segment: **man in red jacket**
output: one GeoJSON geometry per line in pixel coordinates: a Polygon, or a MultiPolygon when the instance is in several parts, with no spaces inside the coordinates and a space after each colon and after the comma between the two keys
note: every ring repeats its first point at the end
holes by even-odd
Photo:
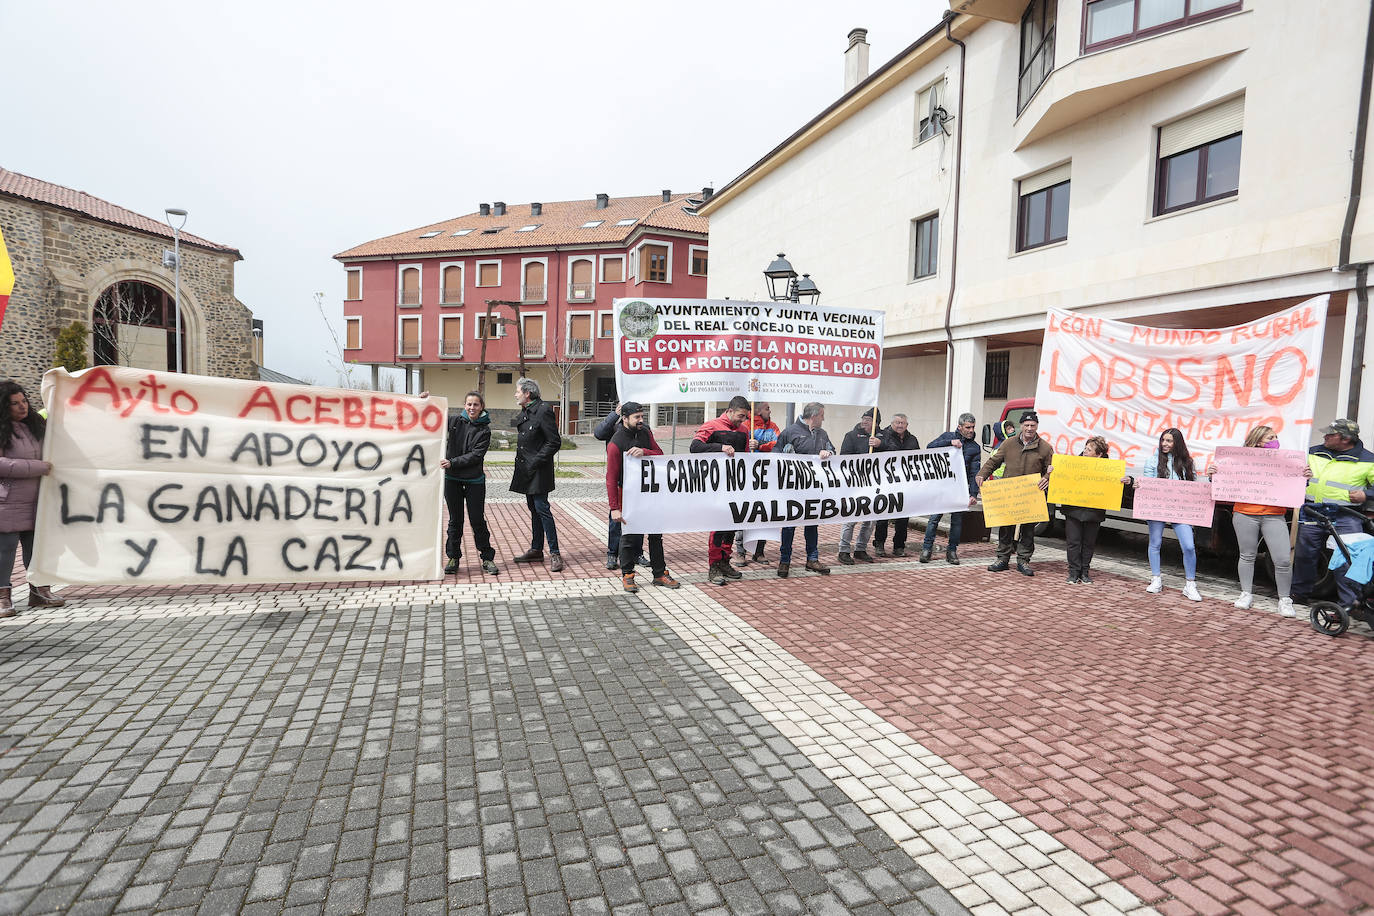
{"type": "MultiPolygon", "coordinates": [[[[749,401],[741,396],[735,396],[720,416],[701,424],[690,444],[690,452],[721,452],[728,456],[750,450],[753,443],[748,430],[749,401]]],[[[711,531],[708,548],[709,568],[708,579],[712,584],[725,585],[729,580],[742,578],[742,574],[729,563],[736,531],[711,531]]]]}
{"type": "MultiPolygon", "coordinates": [[[[622,523],[623,456],[640,457],[664,454],[644,421],[645,407],[637,402],[628,401],[620,405],[621,421],[607,445],[606,485],[611,518],[615,522],[622,523]]],[[[619,561],[624,591],[637,592],[634,568],[643,547],[644,534],[621,533],[619,549],[619,561]]],[[[650,563],[655,586],[678,589],[679,583],[671,577],[666,567],[662,534],[648,534],[650,563]]]]}

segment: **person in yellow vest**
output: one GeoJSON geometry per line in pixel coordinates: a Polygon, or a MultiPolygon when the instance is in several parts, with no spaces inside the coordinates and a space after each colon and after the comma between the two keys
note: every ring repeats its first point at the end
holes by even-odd
{"type": "MultiPolygon", "coordinates": [[[[1338,419],[1323,430],[1323,443],[1309,448],[1308,463],[1311,474],[1301,511],[1295,558],[1293,564],[1292,598],[1295,602],[1308,603],[1311,591],[1319,577],[1322,547],[1327,535],[1317,522],[1317,515],[1325,515],[1338,532],[1349,533],[1361,531],[1360,519],[1336,507],[1347,507],[1363,511],[1367,502],[1374,494],[1374,454],[1365,448],[1359,436],[1359,425],[1350,419],[1338,419]]],[[[1335,572],[1340,602],[1348,607],[1356,601],[1356,586],[1347,581],[1343,570],[1335,572]]]]}

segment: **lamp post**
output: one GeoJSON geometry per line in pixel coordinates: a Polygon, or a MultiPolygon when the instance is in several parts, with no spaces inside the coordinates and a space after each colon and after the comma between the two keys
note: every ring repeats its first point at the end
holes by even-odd
{"type": "Polygon", "coordinates": [[[176,366],[176,373],[183,373],[183,346],[179,294],[179,277],[180,269],[179,246],[179,230],[184,227],[188,214],[185,209],[177,208],[166,208],[167,224],[174,230],[174,250],[173,254],[174,270],[174,290],[176,366]],[[180,217],[180,223],[172,223],[172,217],[180,217]]]}
{"type": "MultiPolygon", "coordinates": [[[[779,253],[763,272],[767,282],[770,300],[777,302],[805,303],[812,306],[819,302],[821,291],[808,274],[803,274],[799,280],[798,275],[786,258],[784,253],[779,253]]],[[[787,424],[790,425],[795,419],[795,403],[789,402],[787,408],[787,424]]]]}

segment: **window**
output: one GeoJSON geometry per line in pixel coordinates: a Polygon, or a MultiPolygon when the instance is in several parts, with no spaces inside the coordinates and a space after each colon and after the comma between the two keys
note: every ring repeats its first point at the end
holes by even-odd
{"type": "Polygon", "coordinates": [[[403,317],[399,319],[400,329],[398,344],[398,356],[405,357],[418,357],[420,353],[420,341],[421,317],[403,317]]]}
{"type": "Polygon", "coordinates": [[[521,316],[523,340],[523,351],[525,356],[544,356],[544,314],[527,314],[521,316]]]}
{"type": "Polygon", "coordinates": [[[626,219],[622,219],[617,221],[615,225],[618,226],[629,226],[633,225],[637,222],[637,218],[628,218],[626,219]]]}
{"type": "Polygon", "coordinates": [[[345,317],[346,333],[345,349],[361,349],[361,338],[362,322],[361,317],[345,317]]]}
{"type": "Polygon", "coordinates": [[[593,278],[594,262],[590,259],[580,259],[570,262],[569,281],[568,300],[573,301],[593,301],[595,297],[593,278]]]}
{"type": "Polygon", "coordinates": [[[346,270],[346,300],[360,300],[362,297],[362,272],[361,268],[350,268],[346,270]]]}
{"type": "Polygon", "coordinates": [[[477,287],[495,287],[500,285],[500,273],[501,263],[497,261],[478,261],[477,266],[478,272],[477,287]]]}
{"type": "Polygon", "coordinates": [[[546,270],[543,260],[525,261],[522,267],[523,278],[521,298],[523,302],[546,302],[545,274],[546,270]]]}
{"type": "Polygon", "coordinates": [[[1124,43],[1177,28],[1240,9],[1243,4],[1238,0],[1086,0],[1083,47],[1085,51],[1124,43]]]}
{"type": "Polygon", "coordinates": [[[603,224],[604,220],[598,220],[590,220],[581,224],[580,228],[594,228],[603,224]]]}
{"type": "Polygon", "coordinates": [[[493,228],[483,229],[481,234],[486,235],[493,235],[498,233],[507,227],[497,227],[493,228]]]}
{"type": "Polygon", "coordinates": [[[475,327],[476,339],[498,339],[505,335],[504,326],[498,316],[493,316],[489,319],[484,314],[476,318],[475,327]]]}
{"type": "Polygon", "coordinates": [[[943,79],[918,93],[917,100],[917,143],[933,138],[938,134],[942,133],[941,118],[934,110],[943,104],[943,79]]]}
{"type": "Polygon", "coordinates": [[[457,357],[461,358],[463,350],[462,327],[462,315],[447,315],[440,318],[440,355],[444,357],[457,357]]]}
{"type": "Polygon", "coordinates": [[[614,334],[614,313],[609,311],[604,311],[599,314],[599,337],[604,339],[613,338],[614,334]]]}
{"type": "Polygon", "coordinates": [[[401,265],[398,281],[398,304],[405,306],[416,306],[421,304],[421,268],[417,265],[401,265]]]}
{"type": "Polygon", "coordinates": [[[441,265],[441,281],[440,300],[442,304],[454,304],[461,305],[463,301],[463,268],[461,264],[450,263],[441,265]]]}
{"type": "Polygon", "coordinates": [[[641,263],[644,269],[643,280],[651,282],[668,282],[669,275],[668,260],[668,250],[666,246],[658,245],[646,245],[642,247],[641,263]]]}
{"type": "Polygon", "coordinates": [[[1054,50],[1057,0],[1032,0],[1021,19],[1020,34],[1020,63],[1017,111],[1021,111],[1052,72],[1054,65],[1054,50]]]}
{"type": "Polygon", "coordinates": [[[566,344],[566,355],[575,358],[588,358],[592,356],[593,341],[592,334],[592,323],[593,317],[591,313],[570,313],[569,320],[568,334],[566,344]]]}
{"type": "Polygon", "coordinates": [[[624,256],[602,256],[602,272],[601,281],[606,282],[624,282],[624,256]]]}
{"type": "Polygon", "coordinates": [[[504,385],[514,384],[514,380],[513,373],[509,372],[498,372],[496,377],[497,381],[497,384],[504,385]]]}
{"type": "Polygon", "coordinates": [[[1070,192],[1069,163],[1024,179],[1020,181],[1016,250],[1021,251],[1066,240],[1070,192]]]}
{"type": "Polygon", "coordinates": [[[433,230],[423,234],[418,237],[421,239],[427,239],[436,237],[441,234],[441,230],[433,230]]]}
{"type": "Polygon", "coordinates": [[[1238,193],[1242,136],[1244,96],[1240,96],[1159,128],[1155,205],[1155,216],[1234,196],[1238,193]]]}
{"type": "Polygon", "coordinates": [[[468,228],[458,230],[453,233],[453,237],[458,237],[465,236],[469,234],[475,230],[468,228]]]}
{"type": "Polygon", "coordinates": [[[997,351],[987,353],[985,368],[984,398],[992,400],[1005,400],[1008,395],[1009,365],[1009,351],[997,351]]]}
{"type": "Polygon", "coordinates": [[[541,224],[532,224],[523,226],[516,230],[518,232],[529,232],[539,228],[541,224]]]}
{"type": "Polygon", "coordinates": [[[690,264],[689,273],[694,276],[708,276],[708,249],[704,247],[694,246],[689,246],[690,264]]]}
{"type": "Polygon", "coordinates": [[[939,222],[937,213],[915,220],[913,229],[914,237],[913,249],[914,253],[913,279],[918,279],[936,274],[938,267],[939,222]]]}

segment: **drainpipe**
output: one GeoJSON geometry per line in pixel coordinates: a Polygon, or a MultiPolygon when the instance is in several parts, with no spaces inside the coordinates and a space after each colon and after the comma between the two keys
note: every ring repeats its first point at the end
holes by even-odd
{"type": "MultiPolygon", "coordinates": [[[[1341,234],[1337,271],[1351,270],[1350,257],[1354,227],[1360,203],[1371,95],[1371,84],[1374,80],[1374,9],[1372,9],[1367,26],[1367,30],[1355,141],[1352,156],[1352,171],[1347,211],[1341,234]]],[[[1354,268],[1356,275],[1355,290],[1357,305],[1353,342],[1352,374],[1345,417],[1357,417],[1361,393],[1369,304],[1367,280],[1368,266],[1363,264],[1354,268]]]]}
{"type": "Polygon", "coordinates": [[[952,392],[954,365],[954,345],[951,323],[953,300],[956,286],[960,189],[962,164],[962,145],[964,116],[966,46],[964,42],[953,37],[951,29],[954,16],[952,11],[946,14],[946,39],[960,47],[959,82],[959,98],[956,119],[956,150],[954,170],[953,217],[951,232],[951,253],[950,280],[943,326],[947,342],[946,404],[945,429],[953,429],[953,411],[952,392]]]}

